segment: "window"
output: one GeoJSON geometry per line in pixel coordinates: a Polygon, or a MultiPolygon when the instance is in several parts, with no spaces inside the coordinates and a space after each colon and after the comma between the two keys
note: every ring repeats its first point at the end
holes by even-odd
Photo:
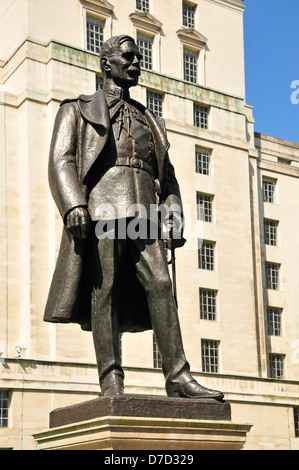
{"type": "Polygon", "coordinates": [[[8,427],[8,419],[9,401],[9,392],[6,390],[0,390],[0,428],[4,428],[8,427]]]}
{"type": "Polygon", "coordinates": [[[194,105],[194,126],[204,129],[208,129],[208,120],[209,108],[195,104],[194,105]]]}
{"type": "Polygon", "coordinates": [[[199,269],[212,270],[214,270],[214,252],[215,244],[216,243],[203,240],[204,241],[199,241],[198,258],[199,269]]]}
{"type": "Polygon", "coordinates": [[[263,180],[263,201],[265,202],[276,203],[276,186],[277,180],[269,178],[264,177],[263,180]]]}
{"type": "Polygon", "coordinates": [[[155,369],[159,369],[162,368],[162,361],[158,348],[154,335],[153,338],[153,366],[155,369]]]}
{"type": "Polygon", "coordinates": [[[136,9],[141,11],[148,12],[149,12],[149,0],[136,0],[136,9]]]}
{"type": "Polygon", "coordinates": [[[264,238],[265,244],[273,246],[277,246],[277,239],[278,225],[278,221],[266,219],[264,219],[264,238]]]}
{"type": "Polygon", "coordinates": [[[268,263],[267,261],[266,266],[266,286],[268,289],[277,290],[279,289],[279,275],[280,265],[275,263],[268,263]]]}
{"type": "Polygon", "coordinates": [[[219,342],[214,340],[202,340],[201,342],[202,356],[202,368],[203,372],[212,372],[217,373],[218,371],[219,359],[219,342]]]}
{"type": "Polygon", "coordinates": [[[281,336],[281,323],[282,309],[273,307],[268,307],[267,310],[267,329],[268,335],[277,336],[281,336]]]}
{"type": "Polygon", "coordinates": [[[163,111],[162,107],[163,99],[163,95],[155,92],[147,91],[147,106],[156,116],[161,117],[163,116],[163,111]]]}
{"type": "Polygon", "coordinates": [[[209,289],[202,289],[202,287],[199,291],[200,303],[200,319],[214,321],[216,320],[216,303],[217,291],[209,289]]]}
{"type": "Polygon", "coordinates": [[[278,354],[270,354],[269,357],[270,377],[279,379],[284,377],[284,355],[278,354]]]}
{"type": "Polygon", "coordinates": [[[184,80],[188,81],[192,83],[197,83],[197,71],[198,53],[194,51],[188,49],[184,49],[184,80]]]}
{"type": "Polygon", "coordinates": [[[196,147],[195,154],[195,160],[196,172],[205,175],[210,175],[211,173],[211,151],[203,148],[196,147]]]}
{"type": "Polygon", "coordinates": [[[295,407],[294,410],[294,421],[295,433],[295,437],[299,437],[299,407],[295,407]]]}
{"type": "Polygon", "coordinates": [[[153,58],[152,57],[152,45],[153,41],[151,37],[142,34],[138,34],[137,37],[137,43],[139,50],[143,57],[142,61],[141,62],[141,67],[150,70],[152,69],[153,58]]]}
{"type": "Polygon", "coordinates": [[[92,52],[99,53],[102,45],[104,41],[104,27],[105,23],[104,21],[94,17],[87,15],[87,49],[92,52]]]}
{"type": "Polygon", "coordinates": [[[101,89],[102,89],[104,84],[104,80],[103,77],[101,77],[97,75],[96,78],[96,90],[101,89]]]}
{"type": "Polygon", "coordinates": [[[201,193],[197,193],[197,216],[198,220],[204,221],[207,222],[212,222],[213,215],[212,212],[214,195],[210,195],[201,193]]]}
{"type": "Polygon", "coordinates": [[[196,6],[194,6],[186,2],[183,2],[183,26],[185,26],[189,28],[194,28],[195,26],[195,16],[196,6]]]}

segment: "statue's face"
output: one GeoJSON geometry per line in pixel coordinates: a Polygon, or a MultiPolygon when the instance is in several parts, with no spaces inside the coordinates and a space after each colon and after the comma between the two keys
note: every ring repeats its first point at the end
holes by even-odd
{"type": "Polygon", "coordinates": [[[111,78],[117,85],[123,88],[129,88],[138,84],[140,73],[140,61],[143,59],[136,44],[130,41],[126,41],[117,49],[113,55],[106,59],[106,63],[105,66],[107,77],[111,78]]]}

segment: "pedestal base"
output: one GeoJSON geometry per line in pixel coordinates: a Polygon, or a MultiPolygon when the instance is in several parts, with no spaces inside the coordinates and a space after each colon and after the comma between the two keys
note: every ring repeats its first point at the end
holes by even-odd
{"type": "Polygon", "coordinates": [[[103,397],[76,405],[55,410],[50,415],[50,430],[33,435],[40,450],[171,450],[179,451],[184,450],[238,450],[242,448],[246,440],[246,435],[250,429],[251,425],[232,423],[230,407],[228,403],[211,400],[190,400],[186,399],[132,396],[125,396],[118,398],[109,398],[103,397]]]}

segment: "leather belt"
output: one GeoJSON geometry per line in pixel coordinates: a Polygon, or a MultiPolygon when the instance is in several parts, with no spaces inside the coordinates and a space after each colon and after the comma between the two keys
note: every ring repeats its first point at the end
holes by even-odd
{"type": "Polygon", "coordinates": [[[115,162],[115,166],[127,166],[146,171],[154,178],[154,171],[152,167],[141,159],[141,158],[137,156],[132,156],[134,157],[118,157],[115,162]]]}

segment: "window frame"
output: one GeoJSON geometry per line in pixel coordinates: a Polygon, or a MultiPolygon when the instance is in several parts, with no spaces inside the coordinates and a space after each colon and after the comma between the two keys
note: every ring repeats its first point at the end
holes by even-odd
{"type": "Polygon", "coordinates": [[[202,368],[202,372],[211,373],[219,373],[220,365],[220,341],[218,340],[204,339],[204,337],[201,341],[201,350],[202,368]],[[207,350],[207,355],[206,353],[207,350]]]}
{"type": "Polygon", "coordinates": [[[280,290],[280,272],[281,264],[273,262],[269,262],[267,261],[266,260],[265,265],[265,266],[266,288],[272,290],[276,290],[274,291],[280,290]],[[274,269],[274,267],[276,268],[278,269],[274,269]]]}
{"type": "Polygon", "coordinates": [[[158,117],[163,118],[163,110],[164,94],[159,92],[147,89],[146,92],[146,98],[147,108],[151,110],[153,114],[158,117]],[[152,102],[149,101],[152,100],[152,102]],[[157,100],[157,102],[154,101],[157,100]]]}
{"type": "Polygon", "coordinates": [[[9,390],[5,389],[0,389],[0,429],[5,429],[9,427],[9,413],[11,398],[11,394],[9,390]]]}
{"type": "Polygon", "coordinates": [[[189,48],[185,47],[183,49],[183,62],[184,80],[188,82],[189,83],[197,84],[198,82],[198,68],[199,56],[199,52],[189,48]],[[190,60],[193,59],[193,62],[190,60]],[[189,58],[188,62],[187,58],[189,58]]]}
{"type": "Polygon", "coordinates": [[[182,25],[187,28],[194,29],[195,29],[197,5],[187,1],[183,0],[182,3],[182,25]],[[191,20],[190,22],[190,18],[191,16],[191,20]]]}
{"type": "Polygon", "coordinates": [[[195,172],[202,175],[207,176],[211,176],[212,174],[212,151],[211,149],[207,149],[199,146],[195,146],[195,172]],[[202,169],[202,171],[198,170],[202,169]]]}
{"type": "Polygon", "coordinates": [[[209,130],[209,123],[210,107],[196,103],[193,103],[193,123],[194,127],[205,130],[209,130]]]}
{"type": "Polygon", "coordinates": [[[214,200],[215,196],[211,194],[204,193],[197,191],[196,193],[197,215],[197,220],[204,222],[213,223],[214,219],[214,200]],[[199,201],[200,197],[202,200],[202,202],[199,201]],[[203,210],[200,209],[203,208],[203,210]]]}
{"type": "Polygon", "coordinates": [[[205,288],[199,287],[199,301],[200,319],[210,321],[217,321],[217,309],[218,311],[217,305],[218,291],[214,289],[205,288]]]}
{"type": "Polygon", "coordinates": [[[267,334],[270,336],[282,336],[282,317],[283,309],[278,307],[268,306],[267,309],[267,334]]]}
{"type": "Polygon", "coordinates": [[[162,360],[158,347],[154,334],[153,335],[153,368],[156,369],[162,369],[162,360]]]}
{"type": "Polygon", "coordinates": [[[215,252],[216,242],[208,240],[198,240],[198,268],[201,269],[208,271],[215,271],[216,266],[215,265],[215,252]]]}
{"type": "Polygon", "coordinates": [[[283,379],[285,376],[285,355],[283,354],[271,353],[269,355],[269,372],[270,378],[277,379],[283,379]]]}
{"type": "Polygon", "coordinates": [[[278,231],[279,221],[272,219],[270,219],[264,218],[264,241],[266,245],[273,246],[278,246],[278,231]]]}
{"type": "Polygon", "coordinates": [[[277,179],[266,176],[262,176],[262,184],[263,202],[266,202],[272,204],[277,204],[278,200],[277,193],[277,179]],[[270,185],[273,186],[273,192],[271,188],[270,190],[270,185]],[[267,184],[268,186],[265,185],[267,184]]]}
{"type": "Polygon", "coordinates": [[[141,54],[142,54],[143,58],[140,65],[143,69],[151,71],[153,70],[154,59],[153,54],[154,56],[154,37],[150,35],[140,31],[137,31],[137,45],[141,54]],[[151,45],[147,52],[149,53],[147,57],[146,58],[145,50],[140,44],[140,40],[142,40],[147,43],[151,45]],[[147,60],[145,63],[145,57],[147,60]],[[145,40],[148,39],[148,41],[145,40]]]}
{"type": "Polygon", "coordinates": [[[136,0],[135,6],[137,11],[148,12],[150,12],[150,0],[136,0]],[[138,3],[140,3],[140,7],[139,8],[138,3]]]}

